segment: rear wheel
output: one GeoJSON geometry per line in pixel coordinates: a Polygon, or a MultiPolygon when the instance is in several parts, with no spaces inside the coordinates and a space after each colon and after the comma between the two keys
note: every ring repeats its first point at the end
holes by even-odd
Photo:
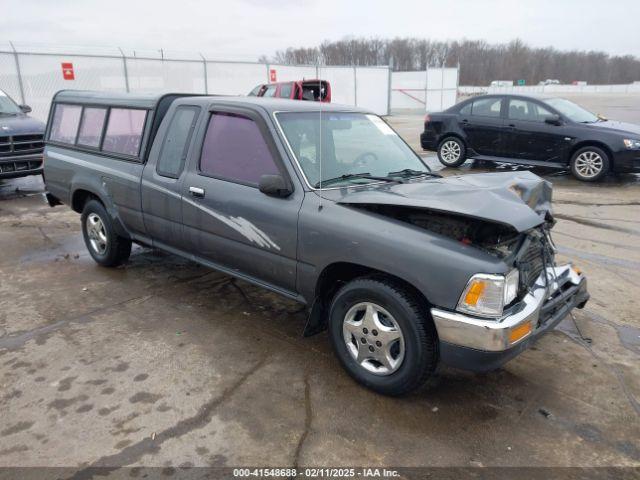
{"type": "Polygon", "coordinates": [[[463,164],[466,159],[466,149],[463,142],[456,137],[447,137],[439,145],[437,154],[439,159],[442,164],[448,167],[457,167],[463,164]]]}
{"type": "Polygon", "coordinates": [[[600,148],[593,146],[587,146],[576,151],[572,157],[570,164],[572,173],[578,180],[590,182],[599,180],[607,174],[610,164],[608,155],[600,148]]]}
{"type": "Polygon", "coordinates": [[[355,380],[377,392],[388,395],[402,395],[418,388],[429,378],[437,365],[437,334],[424,302],[415,294],[393,280],[382,278],[363,278],[352,281],[340,289],[332,301],[329,326],[330,338],[334,349],[343,366],[355,380]]]}
{"type": "Polygon", "coordinates": [[[131,240],[117,235],[114,229],[113,223],[105,208],[98,200],[92,199],[85,204],[81,217],[83,235],[85,243],[90,254],[95,261],[102,266],[111,267],[117,266],[125,262],[130,256],[132,244],[131,240]]]}

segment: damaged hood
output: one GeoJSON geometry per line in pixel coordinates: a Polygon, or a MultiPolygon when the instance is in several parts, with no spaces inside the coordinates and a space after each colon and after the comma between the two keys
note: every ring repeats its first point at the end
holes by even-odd
{"type": "Polygon", "coordinates": [[[493,222],[510,226],[521,232],[537,226],[543,223],[547,212],[551,213],[551,203],[552,189],[551,184],[530,171],[496,173],[472,174],[442,178],[430,178],[420,181],[412,181],[402,184],[394,183],[378,184],[367,187],[326,190],[322,192],[322,196],[345,205],[389,205],[422,208],[436,212],[449,213],[493,222]]]}

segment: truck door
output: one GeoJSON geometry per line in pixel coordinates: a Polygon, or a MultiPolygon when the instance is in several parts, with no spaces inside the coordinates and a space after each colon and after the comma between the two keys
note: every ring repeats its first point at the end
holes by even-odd
{"type": "Polygon", "coordinates": [[[183,240],[181,192],[184,178],[185,162],[189,151],[194,130],[201,110],[198,106],[182,105],[175,109],[169,121],[164,123],[160,128],[156,136],[156,143],[152,148],[146,165],[143,172],[141,184],[141,193],[144,224],[148,235],[153,241],[154,245],[169,247],[181,250],[184,249],[183,240]]]}
{"type": "Polygon", "coordinates": [[[191,159],[183,187],[183,217],[186,240],[194,254],[215,265],[287,293],[295,292],[297,256],[297,220],[304,193],[299,189],[286,198],[269,196],[259,191],[258,184],[262,175],[282,175],[288,183],[291,179],[283,162],[283,151],[279,150],[267,121],[254,111],[237,107],[215,107],[208,120],[200,152],[191,159]]]}

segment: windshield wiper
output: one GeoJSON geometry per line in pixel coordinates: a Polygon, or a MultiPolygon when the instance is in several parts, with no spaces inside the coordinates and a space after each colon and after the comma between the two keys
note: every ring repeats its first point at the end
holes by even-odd
{"type": "Polygon", "coordinates": [[[318,188],[322,185],[332,184],[340,181],[345,180],[359,178],[391,182],[403,183],[402,180],[388,177],[375,176],[371,175],[367,172],[363,173],[358,173],[346,174],[336,177],[320,181],[315,183],[314,188],[318,188]]]}
{"type": "Polygon", "coordinates": [[[388,177],[399,176],[407,177],[424,176],[429,176],[437,178],[442,178],[442,175],[429,171],[421,171],[408,168],[402,170],[388,173],[388,177]]]}

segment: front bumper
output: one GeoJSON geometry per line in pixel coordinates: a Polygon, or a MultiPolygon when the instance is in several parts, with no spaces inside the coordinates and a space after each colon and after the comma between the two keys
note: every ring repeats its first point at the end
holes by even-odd
{"type": "Polygon", "coordinates": [[[0,178],[13,178],[37,174],[41,174],[43,170],[43,153],[38,154],[0,157],[0,178]]]}
{"type": "Polygon", "coordinates": [[[622,173],[627,172],[640,172],[640,150],[636,149],[627,149],[614,154],[612,169],[613,171],[622,173]]]}
{"type": "Polygon", "coordinates": [[[539,337],[556,326],[574,308],[583,308],[589,298],[586,278],[577,272],[569,265],[547,268],[548,283],[543,272],[523,300],[505,312],[502,318],[491,320],[483,319],[432,307],[431,312],[440,340],[440,358],[442,363],[459,368],[476,371],[488,371],[499,367],[526,349],[539,337]],[[514,341],[510,340],[511,333],[528,323],[532,324],[530,333],[514,341]]]}

